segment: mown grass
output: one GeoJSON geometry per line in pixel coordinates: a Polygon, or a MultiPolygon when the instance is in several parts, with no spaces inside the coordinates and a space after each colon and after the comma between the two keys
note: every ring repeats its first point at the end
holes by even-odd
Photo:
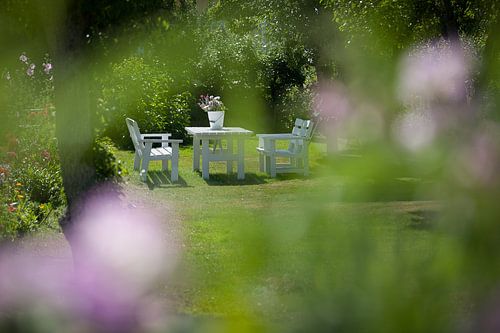
{"type": "MultiPolygon", "coordinates": [[[[175,302],[179,313],[243,316],[261,316],[268,319],[291,319],[301,308],[310,295],[342,295],[345,290],[357,285],[367,286],[392,273],[396,263],[403,259],[408,261],[404,275],[411,281],[411,272],[431,261],[436,249],[436,239],[441,239],[430,212],[437,212],[439,205],[433,201],[392,200],[398,196],[385,196],[391,200],[363,201],[364,196],[340,195],[364,191],[363,186],[353,190],[345,176],[324,162],[324,145],[315,143],[311,147],[312,177],[288,175],[273,179],[258,171],[258,158],[255,148],[257,140],[247,140],[245,165],[246,177],[244,181],[237,180],[235,175],[225,176],[225,163],[210,164],[210,181],[203,180],[200,173],[192,171],[192,147],[181,148],[180,171],[180,183],[172,184],[159,172],[160,163],[153,163],[148,184],[141,183],[137,172],[132,171],[132,152],[121,151],[117,154],[131,172],[127,181],[138,191],[148,191],[157,201],[173,207],[182,233],[183,255],[177,280],[167,286],[167,293],[175,302]],[[341,200],[348,197],[356,200],[341,200]]],[[[375,299],[376,295],[367,294],[368,299],[375,299]]]]}

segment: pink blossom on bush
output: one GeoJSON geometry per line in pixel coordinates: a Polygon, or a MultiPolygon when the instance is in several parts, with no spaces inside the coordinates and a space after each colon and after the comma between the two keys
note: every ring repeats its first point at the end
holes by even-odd
{"type": "Polygon", "coordinates": [[[52,71],[52,67],[53,67],[51,63],[44,63],[42,64],[44,68],[43,71],[44,69],[44,71],[47,75],[50,74],[51,69],[52,71]]]}
{"type": "Polygon", "coordinates": [[[22,53],[19,58],[20,62],[21,60],[22,62],[27,64],[29,59],[28,58],[25,54],[26,53],[22,53]]]}
{"type": "Polygon", "coordinates": [[[41,153],[41,157],[46,160],[50,160],[51,156],[49,151],[47,150],[43,150],[41,153]]]}

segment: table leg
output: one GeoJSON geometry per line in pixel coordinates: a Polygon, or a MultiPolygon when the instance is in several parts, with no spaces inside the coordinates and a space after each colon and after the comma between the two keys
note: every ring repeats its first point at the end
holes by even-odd
{"type": "Polygon", "coordinates": [[[209,140],[205,138],[201,139],[202,143],[201,146],[202,150],[202,178],[208,180],[209,178],[209,140]]]}
{"type": "Polygon", "coordinates": [[[244,138],[238,138],[237,142],[238,148],[238,153],[237,151],[238,157],[238,164],[237,166],[238,170],[238,174],[237,179],[242,180],[245,178],[244,167],[244,138]]]}
{"type": "Polygon", "coordinates": [[[232,173],[233,171],[233,159],[232,161],[233,155],[233,142],[231,137],[228,137],[227,140],[227,153],[228,157],[227,164],[227,173],[228,175],[232,173]]]}
{"type": "Polygon", "coordinates": [[[264,172],[265,168],[265,142],[263,138],[261,137],[259,137],[259,148],[264,149],[264,152],[260,151],[259,152],[259,170],[260,172],[264,172]]]}
{"type": "Polygon", "coordinates": [[[195,135],[193,138],[193,171],[198,170],[199,170],[200,158],[200,139],[195,135]]]}

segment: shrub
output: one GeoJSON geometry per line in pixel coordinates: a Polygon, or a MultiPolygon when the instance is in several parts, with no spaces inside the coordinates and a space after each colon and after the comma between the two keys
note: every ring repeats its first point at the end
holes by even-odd
{"type": "Polygon", "coordinates": [[[123,165],[122,161],[116,158],[115,154],[117,149],[114,145],[111,139],[107,137],[98,137],[94,142],[93,149],[93,153],[94,163],[96,167],[97,178],[99,181],[110,180],[121,180],[123,175],[127,174],[127,170],[123,165]]]}
{"type": "Polygon", "coordinates": [[[48,108],[38,110],[25,110],[19,112],[16,120],[18,124],[16,134],[8,133],[0,150],[1,177],[0,186],[1,197],[0,202],[0,237],[12,238],[19,234],[39,229],[42,225],[56,227],[56,223],[59,212],[65,205],[65,199],[62,182],[60,164],[57,149],[57,143],[54,137],[55,130],[54,126],[53,111],[48,108]]]}
{"type": "Polygon", "coordinates": [[[98,109],[99,116],[103,123],[102,134],[109,137],[121,148],[133,148],[125,122],[127,116],[137,121],[142,132],[171,132],[175,138],[186,139],[184,127],[189,125],[190,117],[189,101],[191,97],[190,92],[175,91],[173,80],[159,62],[146,63],[144,59],[137,57],[131,57],[113,65],[109,73],[99,79],[102,89],[98,109]]]}
{"type": "Polygon", "coordinates": [[[307,119],[311,119],[311,107],[312,93],[310,89],[306,88],[301,88],[296,86],[292,86],[285,91],[281,97],[277,106],[276,105],[279,121],[279,128],[282,130],[288,130],[294,127],[295,118],[307,119]]]}

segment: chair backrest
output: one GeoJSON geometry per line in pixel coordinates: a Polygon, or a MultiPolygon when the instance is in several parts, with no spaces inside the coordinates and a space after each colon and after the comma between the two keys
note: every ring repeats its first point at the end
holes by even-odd
{"type": "Polygon", "coordinates": [[[137,124],[137,122],[130,118],[126,118],[126,121],[130,136],[132,140],[135,149],[137,153],[142,153],[143,147],[141,143],[141,136],[139,128],[137,124]]]}
{"type": "Polygon", "coordinates": [[[294,135],[300,135],[304,121],[303,119],[297,118],[295,121],[294,128],[293,126],[292,133],[294,135]]]}
{"type": "Polygon", "coordinates": [[[313,128],[313,122],[309,120],[305,120],[298,118],[295,121],[294,127],[292,130],[292,134],[297,136],[298,138],[294,140],[290,140],[288,151],[294,154],[300,154],[303,150],[304,145],[306,141],[310,140],[312,134],[313,128]]]}
{"type": "Polygon", "coordinates": [[[304,120],[303,123],[300,136],[301,136],[308,140],[311,139],[313,133],[314,127],[314,123],[310,120],[304,120]]]}

